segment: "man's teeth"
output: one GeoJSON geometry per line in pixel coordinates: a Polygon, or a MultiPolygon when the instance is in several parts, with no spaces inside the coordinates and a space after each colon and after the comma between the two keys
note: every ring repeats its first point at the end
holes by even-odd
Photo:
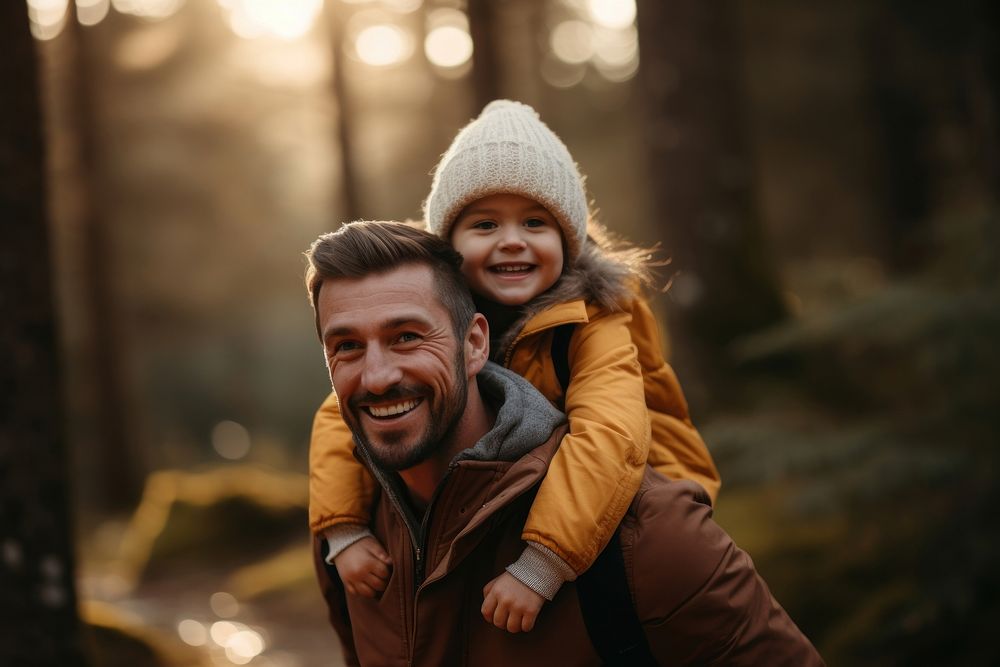
{"type": "Polygon", "coordinates": [[[529,270],[531,267],[531,265],[524,264],[526,265],[501,265],[493,267],[495,271],[502,272],[517,272],[529,270]]]}
{"type": "Polygon", "coordinates": [[[369,410],[372,415],[376,417],[388,417],[393,416],[407,412],[413,409],[419,402],[415,400],[408,400],[393,405],[385,406],[369,406],[369,410]]]}

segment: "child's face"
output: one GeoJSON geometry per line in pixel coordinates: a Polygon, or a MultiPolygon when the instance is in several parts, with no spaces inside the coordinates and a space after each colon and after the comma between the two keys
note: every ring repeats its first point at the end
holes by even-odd
{"type": "Polygon", "coordinates": [[[561,228],[553,215],[535,201],[515,194],[496,194],[479,199],[465,207],[459,215],[452,229],[451,240],[453,247],[463,255],[462,271],[473,292],[492,301],[506,305],[521,305],[548,289],[557,281],[562,272],[564,255],[561,228]]]}

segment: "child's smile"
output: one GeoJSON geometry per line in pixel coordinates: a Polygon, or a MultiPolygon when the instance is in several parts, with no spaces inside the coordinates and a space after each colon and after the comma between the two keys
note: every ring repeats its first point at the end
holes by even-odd
{"type": "Polygon", "coordinates": [[[534,269],[534,266],[529,264],[499,264],[489,267],[489,270],[502,275],[507,274],[505,277],[516,278],[522,277],[534,269]]]}
{"type": "Polygon", "coordinates": [[[492,301],[506,305],[522,305],[553,285],[562,273],[563,261],[563,240],[558,222],[547,210],[535,201],[513,194],[495,194],[476,200],[460,213],[453,228],[451,243],[464,257],[462,270],[473,292],[492,301]]]}

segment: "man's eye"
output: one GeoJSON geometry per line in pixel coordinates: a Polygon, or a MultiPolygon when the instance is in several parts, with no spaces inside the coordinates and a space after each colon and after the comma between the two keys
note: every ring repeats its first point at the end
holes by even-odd
{"type": "Polygon", "coordinates": [[[355,350],[360,349],[360,345],[353,341],[345,341],[338,343],[334,346],[333,350],[335,354],[344,353],[350,352],[355,350]]]}
{"type": "Polygon", "coordinates": [[[420,339],[420,337],[417,333],[407,332],[402,334],[398,338],[398,342],[404,343],[416,341],[420,339]]]}

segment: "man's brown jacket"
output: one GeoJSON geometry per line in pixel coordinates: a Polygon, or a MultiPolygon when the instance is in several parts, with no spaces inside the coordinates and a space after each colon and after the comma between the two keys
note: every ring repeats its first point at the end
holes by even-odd
{"type": "MultiPolygon", "coordinates": [[[[534,494],[566,428],[557,425],[545,441],[510,462],[458,457],[439,487],[424,517],[415,517],[405,500],[405,490],[395,474],[373,471],[382,484],[371,529],[393,558],[394,568],[386,590],[378,600],[346,595],[334,567],[323,563],[320,540],[315,540],[317,571],[333,625],[340,637],[348,664],[408,666],[512,666],[600,665],[581,616],[575,583],[568,582],[542,610],[533,631],[513,635],[488,624],[480,614],[484,586],[519,556],[524,547],[521,531],[534,494]]],[[[729,665],[804,666],[824,664],[812,645],[774,599],[749,558],[713,520],[708,497],[697,483],[669,480],[649,469],[621,525],[620,539],[630,591],[652,653],[661,665],[729,665]]],[[[511,392],[534,391],[522,378],[490,364],[479,376],[486,400],[499,401],[498,422],[515,417],[523,421],[525,414],[503,414],[519,402],[509,400],[511,392]]]]}

